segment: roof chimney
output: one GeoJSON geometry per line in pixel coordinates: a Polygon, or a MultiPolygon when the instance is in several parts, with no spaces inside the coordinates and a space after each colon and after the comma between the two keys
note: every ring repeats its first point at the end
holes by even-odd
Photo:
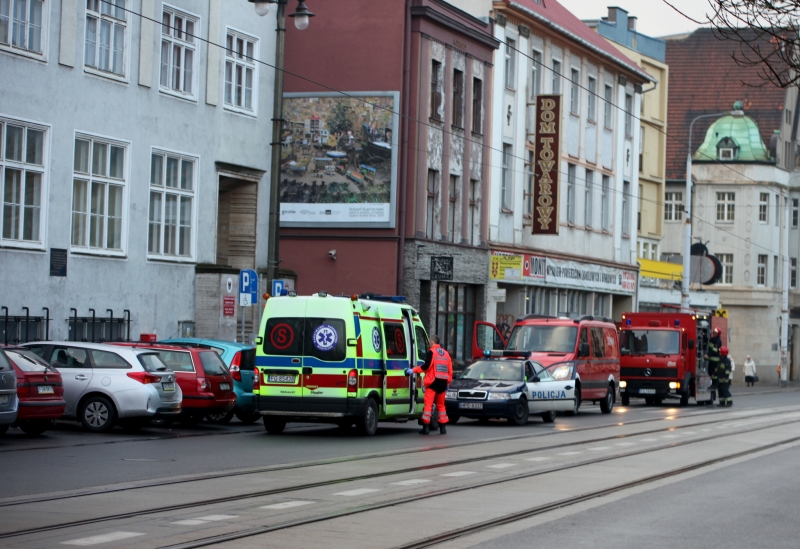
{"type": "Polygon", "coordinates": [[[608,19],[607,17],[609,23],[615,23],[624,22],[624,20],[627,16],[627,11],[619,7],[609,6],[608,9],[608,19]]]}
{"type": "Polygon", "coordinates": [[[633,16],[628,16],[628,29],[632,31],[636,31],[636,25],[637,17],[633,16]]]}

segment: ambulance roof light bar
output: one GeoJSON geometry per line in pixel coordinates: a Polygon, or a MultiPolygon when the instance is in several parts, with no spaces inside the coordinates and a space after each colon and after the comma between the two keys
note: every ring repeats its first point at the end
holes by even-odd
{"type": "Polygon", "coordinates": [[[363,299],[380,301],[384,301],[398,303],[406,303],[406,296],[386,296],[378,294],[364,293],[359,296],[359,298],[363,299]]]}

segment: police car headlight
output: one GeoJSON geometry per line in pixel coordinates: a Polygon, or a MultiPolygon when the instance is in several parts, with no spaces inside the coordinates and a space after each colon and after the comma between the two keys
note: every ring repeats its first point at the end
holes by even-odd
{"type": "Polygon", "coordinates": [[[458,397],[458,392],[456,391],[447,391],[446,394],[446,399],[457,399],[458,397]]]}
{"type": "Polygon", "coordinates": [[[488,396],[489,401],[490,400],[507,400],[511,397],[509,393],[494,393],[490,392],[488,396]]]}

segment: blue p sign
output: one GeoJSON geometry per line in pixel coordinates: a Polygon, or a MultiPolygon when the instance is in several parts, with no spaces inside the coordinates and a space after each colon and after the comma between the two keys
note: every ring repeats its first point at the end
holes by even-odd
{"type": "Polygon", "coordinates": [[[281,279],[274,279],[272,286],[272,296],[280,296],[285,288],[285,280],[281,279]]]}

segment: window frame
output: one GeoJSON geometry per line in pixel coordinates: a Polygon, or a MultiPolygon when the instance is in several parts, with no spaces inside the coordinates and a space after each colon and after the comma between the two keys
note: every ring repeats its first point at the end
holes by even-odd
{"type": "MultiPolygon", "coordinates": [[[[152,261],[176,263],[195,263],[197,255],[199,173],[200,155],[153,146],[150,150],[150,167],[148,171],[147,226],[147,235],[145,249],[147,260],[152,261]],[[166,227],[164,215],[167,201],[163,198],[168,194],[183,196],[190,196],[192,200],[191,215],[192,213],[190,255],[186,256],[176,255],[169,255],[164,253],[164,234],[166,227]],[[178,188],[166,187],[166,156],[178,157],[180,161],[188,160],[194,162],[193,177],[193,187],[191,192],[178,188]],[[152,192],[160,192],[162,196],[159,244],[161,253],[154,253],[150,251],[150,226],[151,220],[150,216],[151,196],[152,192]],[[153,186],[150,180],[152,168],[152,157],[157,154],[162,154],[165,158],[163,167],[164,181],[161,187],[153,186]]],[[[180,206],[178,206],[177,216],[177,234],[180,234],[180,206]]],[[[179,240],[175,247],[179,250],[179,240]]]]}
{"type": "Polygon", "coordinates": [[[439,85],[441,84],[443,90],[444,87],[440,77],[443,75],[443,62],[437,59],[431,59],[431,77],[430,81],[431,85],[430,94],[430,108],[429,119],[441,122],[443,119],[438,110],[442,107],[443,99],[443,91],[439,93],[439,85]]]}
{"type": "Polygon", "coordinates": [[[720,284],[733,285],[733,278],[734,256],[732,253],[726,253],[724,254],[716,254],[723,268],[722,278],[720,284]]]}
{"type": "Polygon", "coordinates": [[[438,177],[439,171],[428,168],[428,171],[426,185],[426,238],[432,240],[435,238],[436,230],[434,221],[435,219],[435,212],[438,177]]]}
{"type": "Polygon", "coordinates": [[[792,198],[791,228],[797,229],[800,222],[800,199],[792,198]]]}
{"type": "Polygon", "coordinates": [[[757,254],[756,286],[765,287],[766,285],[767,274],[768,264],[768,254],[757,254]]]}
{"type": "Polygon", "coordinates": [[[790,288],[795,289],[797,286],[797,258],[790,258],[790,288]]]}
{"type": "Polygon", "coordinates": [[[456,218],[460,208],[458,202],[460,197],[458,191],[460,179],[459,175],[449,174],[448,199],[448,230],[447,241],[454,243],[460,243],[460,235],[456,234],[456,218]]]}
{"type": "Polygon", "coordinates": [[[507,213],[513,211],[513,161],[514,155],[513,148],[513,144],[506,143],[502,143],[502,149],[501,156],[502,160],[501,169],[501,211],[507,213]]]}
{"type": "Polygon", "coordinates": [[[566,204],[566,217],[567,223],[574,225],[576,222],[576,217],[575,190],[577,175],[577,165],[568,162],[566,204]]]}
{"type": "MultiPolygon", "coordinates": [[[[50,17],[49,0],[42,0],[42,9],[39,41],[41,48],[41,52],[36,52],[25,48],[21,48],[13,45],[13,0],[9,0],[8,4],[9,8],[8,21],[8,44],[0,43],[0,52],[2,52],[29,58],[35,60],[47,62],[48,58],[47,54],[49,43],[50,17]]],[[[30,25],[30,4],[27,4],[26,11],[26,41],[29,37],[30,25]]]]}
{"type": "Polygon", "coordinates": [[[610,231],[610,224],[611,218],[610,203],[611,181],[611,177],[606,174],[602,174],[601,179],[601,230],[606,231],[610,231]]]}
{"type": "MultiPolygon", "coordinates": [[[[163,62],[163,51],[159,50],[158,56],[159,78],[158,88],[160,92],[167,95],[194,102],[198,102],[199,92],[200,49],[202,26],[202,17],[197,14],[164,2],[161,9],[162,17],[160,43],[168,42],[170,46],[168,69],[168,78],[171,82],[174,68],[172,57],[176,43],[182,49],[184,65],[181,69],[182,77],[185,83],[185,52],[188,47],[193,50],[192,87],[192,93],[176,90],[170,86],[165,86],[161,81],[162,74],[161,69],[163,62]],[[184,21],[191,19],[194,25],[194,44],[190,44],[186,41],[176,38],[172,34],[164,35],[163,17],[168,11],[172,17],[176,15],[183,17],[184,21]]],[[[170,32],[174,27],[174,18],[171,27],[170,32]]]]}
{"type": "Polygon", "coordinates": [[[451,90],[452,94],[451,117],[451,126],[461,129],[465,128],[465,95],[466,97],[465,84],[466,76],[465,71],[454,68],[452,74],[452,83],[451,90]]]}
{"type": "Polygon", "coordinates": [[[132,142],[114,137],[78,130],[74,130],[73,135],[72,146],[73,154],[73,165],[70,171],[71,179],[70,208],[70,230],[69,247],[70,253],[74,254],[122,258],[127,258],[129,224],[130,213],[129,209],[130,199],[132,142]],[[104,208],[104,239],[106,246],[102,248],[93,248],[89,245],[91,228],[91,185],[93,180],[98,180],[106,185],[105,200],[104,206],[107,206],[108,196],[107,185],[112,184],[122,186],[122,196],[120,236],[120,250],[108,249],[107,244],[107,231],[108,209],[104,208]],[[96,176],[92,174],[93,144],[96,140],[109,146],[109,155],[111,145],[122,146],[125,150],[125,156],[123,168],[123,177],[120,181],[109,176],[96,176]],[[75,183],[76,179],[85,180],[87,184],[86,237],[86,244],[83,246],[73,245],[73,226],[75,183]],[[90,140],[90,152],[87,169],[89,173],[82,173],[75,171],[74,161],[75,153],[75,142],[79,139],[85,139],[90,140]]]}
{"type": "Polygon", "coordinates": [[[585,199],[584,208],[584,226],[591,229],[593,225],[593,214],[594,174],[593,170],[586,169],[584,179],[585,191],[584,201],[585,199]]]}
{"type": "Polygon", "coordinates": [[[633,95],[626,92],[625,97],[625,136],[632,138],[633,136],[633,117],[634,99],[633,95]]]}
{"type": "Polygon", "coordinates": [[[759,193],[759,199],[758,220],[760,224],[768,224],[769,220],[769,214],[768,216],[769,208],[770,197],[769,193],[759,193]]]}
{"type": "Polygon", "coordinates": [[[722,191],[724,192],[716,192],[716,210],[715,223],[735,223],[735,213],[736,193],[734,192],[722,191]]]}
{"type": "Polygon", "coordinates": [[[474,135],[483,135],[483,81],[481,78],[473,77],[472,102],[472,108],[471,131],[474,135]]]}
{"type": "MultiPolygon", "coordinates": [[[[124,10],[125,19],[118,19],[115,17],[90,10],[86,5],[88,0],[82,0],[84,8],[83,15],[84,30],[83,37],[82,59],[81,61],[84,73],[127,84],[130,80],[131,64],[129,59],[131,46],[131,21],[128,20],[128,12],[124,10]],[[93,17],[99,22],[105,20],[117,25],[123,25],[125,33],[122,58],[123,70],[122,74],[116,73],[111,70],[107,70],[101,69],[96,66],[87,65],[86,58],[88,18],[93,17]]],[[[96,48],[95,55],[99,55],[99,39],[100,31],[98,26],[96,30],[96,48]]],[[[110,63],[113,62],[113,37],[111,41],[110,63]]],[[[126,0],[125,9],[130,9],[130,0],[126,0]]],[[[99,0],[102,5],[103,0],[99,0]]]]}
{"type": "Polygon", "coordinates": [[[551,59],[551,66],[552,80],[551,84],[552,90],[552,94],[556,95],[561,93],[562,85],[561,81],[563,77],[562,70],[563,72],[563,64],[561,60],[553,58],[555,59],[551,59]]]}
{"type": "Polygon", "coordinates": [[[631,224],[631,209],[630,204],[632,195],[631,194],[631,183],[628,181],[623,181],[622,200],[622,221],[621,234],[623,238],[630,238],[631,230],[630,228],[631,224]]]}
{"type": "MultiPolygon", "coordinates": [[[[49,211],[49,186],[50,178],[52,125],[37,121],[13,116],[0,112],[0,175],[0,247],[30,250],[43,251],[47,250],[47,222],[49,211]],[[21,125],[26,128],[31,127],[36,130],[44,132],[42,158],[43,165],[39,169],[35,168],[31,171],[42,174],[41,180],[39,202],[39,241],[29,241],[3,238],[4,202],[5,170],[9,165],[9,161],[5,160],[6,130],[9,121],[14,125],[21,125]]],[[[25,162],[11,161],[10,165],[24,171],[28,171],[25,166],[38,166],[25,162]]],[[[21,200],[20,205],[24,210],[24,204],[21,200]]]]}
{"type": "Polygon", "coordinates": [[[587,120],[593,123],[597,123],[597,78],[589,74],[587,84],[588,93],[587,102],[587,120]]]}
{"type": "Polygon", "coordinates": [[[543,52],[535,48],[532,48],[531,61],[531,69],[530,74],[531,76],[530,91],[529,95],[532,100],[542,92],[542,73],[544,66],[543,62],[544,58],[543,52]]]}
{"type": "Polygon", "coordinates": [[[603,113],[604,119],[603,123],[605,128],[613,131],[614,127],[614,123],[613,110],[614,106],[613,99],[613,86],[605,83],[604,88],[604,111],[603,113]]]}
{"type": "Polygon", "coordinates": [[[468,206],[469,210],[468,215],[469,228],[468,233],[469,244],[475,246],[479,244],[475,242],[475,237],[480,231],[475,231],[475,222],[480,220],[480,215],[478,211],[478,192],[480,188],[480,180],[473,179],[469,179],[469,189],[468,206]]]}
{"type": "Polygon", "coordinates": [[[683,221],[683,191],[669,191],[664,193],[664,221],[675,222],[683,221]]]}
{"type": "Polygon", "coordinates": [[[505,41],[504,60],[504,84],[506,89],[514,90],[516,89],[517,59],[517,39],[510,37],[506,37],[505,41]]]}
{"type": "MultiPolygon", "coordinates": [[[[254,118],[258,117],[260,73],[259,66],[261,39],[257,36],[251,34],[229,25],[225,26],[225,44],[224,53],[222,61],[222,104],[225,111],[235,113],[254,118]],[[225,76],[229,60],[233,63],[234,71],[237,64],[247,68],[253,68],[252,109],[238,106],[232,103],[227,102],[225,96],[225,89],[227,84],[225,76]],[[227,41],[228,34],[233,34],[235,39],[237,36],[245,40],[250,40],[254,42],[253,61],[246,61],[246,51],[242,59],[228,56],[227,41]]],[[[231,93],[232,99],[236,92],[232,89],[231,93]]],[[[236,83],[232,81],[232,88],[236,87],[236,83]]]]}
{"type": "Polygon", "coordinates": [[[570,82],[570,114],[576,116],[580,116],[580,86],[581,70],[570,66],[571,75],[570,82]]]}

